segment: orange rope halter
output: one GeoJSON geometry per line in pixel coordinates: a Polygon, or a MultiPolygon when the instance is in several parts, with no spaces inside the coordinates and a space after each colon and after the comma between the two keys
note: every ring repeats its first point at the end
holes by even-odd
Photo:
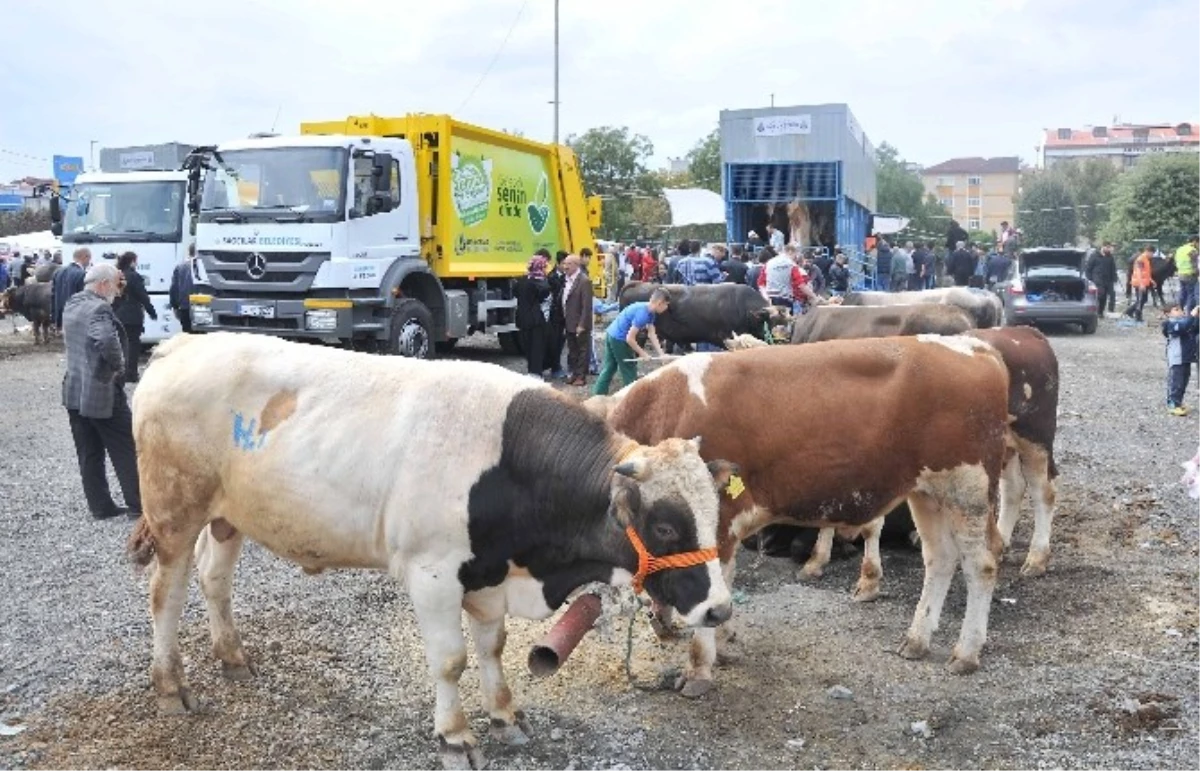
{"type": "Polygon", "coordinates": [[[657,557],[650,554],[634,528],[627,525],[626,533],[638,557],[638,569],[632,580],[632,587],[636,594],[642,592],[644,580],[651,574],[667,569],[693,567],[718,558],[718,550],[714,547],[661,557],[657,557]]]}

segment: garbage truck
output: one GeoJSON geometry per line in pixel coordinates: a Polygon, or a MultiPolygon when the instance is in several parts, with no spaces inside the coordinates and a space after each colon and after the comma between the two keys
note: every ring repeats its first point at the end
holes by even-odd
{"type": "Polygon", "coordinates": [[[121,254],[132,251],[137,255],[136,270],[142,275],[158,320],[145,319],[142,341],[148,344],[159,342],[180,331],[180,324],[169,307],[169,290],[175,266],[187,258],[192,239],[186,192],[189,177],[182,165],[195,146],[172,141],[168,143],[101,149],[99,171],[78,174],[69,191],[59,191],[51,197],[51,231],[62,240],[65,262],[75,249],[85,245],[92,252],[93,262],[106,261],[114,264],[121,254]]]}
{"type": "Polygon", "coordinates": [[[542,143],[461,122],[447,115],[414,114],[391,118],[372,115],[303,124],[296,136],[257,136],[197,150],[203,160],[194,164],[189,196],[196,219],[197,283],[191,299],[193,330],[199,333],[226,330],[263,333],[425,359],[474,333],[496,333],[503,351],[517,354],[514,283],[537,250],[576,252],[594,246],[593,229],[600,224],[600,199],[585,197],[576,157],[567,146],[542,143]]]}

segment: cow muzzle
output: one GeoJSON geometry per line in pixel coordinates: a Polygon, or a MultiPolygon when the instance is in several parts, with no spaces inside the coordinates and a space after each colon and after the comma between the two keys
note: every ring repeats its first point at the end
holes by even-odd
{"type": "Polygon", "coordinates": [[[717,626],[728,620],[733,612],[730,593],[724,578],[715,548],[702,549],[659,557],[650,554],[634,528],[630,525],[625,531],[638,557],[638,568],[631,582],[635,593],[642,593],[646,577],[658,572],[671,569],[702,568],[707,572],[708,597],[684,611],[680,610],[683,622],[689,626],[717,626]]]}
{"type": "Polygon", "coordinates": [[[638,561],[638,568],[632,580],[632,586],[636,594],[643,591],[645,579],[651,574],[668,569],[693,567],[717,560],[718,552],[716,548],[703,549],[660,557],[654,556],[649,553],[640,537],[632,526],[626,526],[626,533],[637,555],[638,561]]]}

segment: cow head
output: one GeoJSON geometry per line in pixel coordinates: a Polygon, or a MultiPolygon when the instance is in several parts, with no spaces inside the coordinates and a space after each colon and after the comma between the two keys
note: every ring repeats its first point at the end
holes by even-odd
{"type": "Polygon", "coordinates": [[[699,452],[699,440],[668,439],[654,446],[636,446],[614,469],[611,512],[626,530],[629,541],[639,559],[633,583],[636,592],[643,587],[656,602],[673,607],[689,626],[714,626],[727,620],[732,613],[731,596],[717,557],[719,509],[718,491],[724,489],[738,473],[735,465],[723,461],[703,462],[699,452]]]}

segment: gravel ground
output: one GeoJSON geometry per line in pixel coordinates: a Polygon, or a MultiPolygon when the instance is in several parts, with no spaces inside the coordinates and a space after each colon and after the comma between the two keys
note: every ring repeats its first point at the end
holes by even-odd
{"type": "MultiPolygon", "coordinates": [[[[1163,349],[1156,328],[1124,328],[1106,319],[1095,337],[1051,329],[1062,370],[1059,501],[1050,573],[1036,580],[1017,577],[1031,528],[1028,516],[1017,528],[1015,553],[1002,568],[982,670],[969,677],[952,677],[942,668],[961,619],[965,593],[957,580],[929,661],[912,663],[894,656],[920,589],[921,559],[916,550],[885,551],[885,597],[867,606],[849,602],[858,560],[836,561],[817,584],[801,584],[790,561],[742,553],[737,589],[737,661],[718,671],[718,690],[697,702],[630,686],[624,667],[628,596],[610,592],[602,621],[559,674],[535,681],[524,667],[529,646],[551,623],[511,622],[506,664],[514,689],[526,705],[538,737],[523,749],[488,741],[473,667],[464,676],[464,698],[493,767],[531,768],[1054,767],[1195,768],[1198,750],[1197,509],[1178,483],[1181,463],[1197,449],[1197,422],[1165,414],[1163,349]]],[[[183,652],[204,711],[186,718],[156,717],[148,679],[150,640],[145,583],[122,558],[128,521],[93,522],[87,514],[59,392],[62,348],[40,349],[0,327],[0,597],[0,722],[28,729],[0,740],[0,769],[75,767],[337,768],[434,767],[438,763],[431,738],[432,694],[409,601],[386,576],[349,572],[312,577],[250,544],[236,576],[235,609],[248,649],[261,665],[261,677],[245,684],[224,683],[210,654],[199,589],[194,586],[183,624],[183,652]]],[[[658,645],[641,619],[634,628],[633,673],[647,683],[684,659],[684,644],[658,645]]],[[[456,354],[520,368],[484,338],[456,354]]]]}

